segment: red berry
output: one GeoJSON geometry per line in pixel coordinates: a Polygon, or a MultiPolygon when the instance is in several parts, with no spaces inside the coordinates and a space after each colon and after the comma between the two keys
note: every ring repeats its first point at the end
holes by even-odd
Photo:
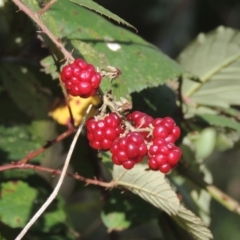
{"type": "Polygon", "coordinates": [[[181,132],[181,131],[179,127],[178,126],[174,126],[173,131],[172,129],[172,133],[175,138],[176,141],[180,136],[181,132]]]}
{"type": "Polygon", "coordinates": [[[180,136],[181,132],[179,127],[178,127],[173,119],[169,117],[164,117],[166,118],[157,118],[153,120],[152,124],[154,128],[153,133],[153,139],[156,138],[162,138],[166,140],[166,141],[170,143],[174,143],[180,136]]]}
{"type": "Polygon", "coordinates": [[[164,164],[160,166],[159,165],[159,170],[163,173],[167,173],[171,170],[171,166],[167,163],[164,164]]]}
{"type": "MultiPolygon", "coordinates": [[[[127,120],[131,121],[133,126],[137,128],[145,128],[149,127],[149,125],[153,122],[153,118],[145,113],[138,111],[134,111],[134,112],[128,115],[127,116],[127,120]]],[[[141,131],[141,136],[142,134],[147,141],[151,140],[150,136],[149,138],[149,132],[151,131],[141,131]]]]}
{"type": "Polygon", "coordinates": [[[141,162],[143,159],[144,155],[146,155],[148,150],[147,151],[147,146],[145,143],[144,137],[138,132],[131,132],[126,135],[126,136],[118,138],[114,141],[110,149],[110,151],[114,157],[111,158],[115,160],[117,159],[117,162],[120,162],[126,169],[130,169],[131,168],[137,163],[141,162]]]}
{"type": "Polygon", "coordinates": [[[118,159],[116,155],[112,155],[112,159],[113,163],[117,165],[121,165],[121,163],[118,159]]]}
{"type": "Polygon", "coordinates": [[[149,159],[148,164],[150,169],[154,170],[158,170],[159,168],[158,163],[154,160],[156,159],[151,158],[153,159],[149,159]]]}
{"type": "Polygon", "coordinates": [[[153,131],[153,138],[163,138],[163,139],[167,137],[169,134],[169,130],[163,125],[158,125],[160,126],[156,126],[153,131]]]}
{"type": "Polygon", "coordinates": [[[168,157],[166,155],[162,154],[157,154],[154,159],[155,159],[156,162],[159,166],[164,164],[168,162],[168,157]]]}
{"type": "Polygon", "coordinates": [[[129,169],[128,170],[133,168],[135,164],[135,162],[130,160],[123,162],[123,164],[122,164],[125,169],[129,169]]]}
{"type": "Polygon", "coordinates": [[[181,150],[172,143],[167,142],[165,139],[159,138],[158,139],[154,139],[152,143],[149,148],[148,155],[148,164],[150,169],[155,170],[159,169],[161,172],[166,173],[176,166],[181,157],[181,150]]]}
{"type": "Polygon", "coordinates": [[[134,158],[134,157],[138,156],[139,152],[138,146],[135,144],[130,142],[126,147],[126,153],[129,158],[134,158]]]}
{"type": "Polygon", "coordinates": [[[70,95],[84,97],[82,98],[86,98],[94,95],[97,91],[101,82],[101,75],[97,72],[96,72],[94,67],[90,64],[88,64],[82,59],[75,59],[75,61],[71,64],[64,66],[61,72],[61,79],[62,81],[65,85],[70,95]]]}
{"type": "Polygon", "coordinates": [[[89,141],[90,146],[98,150],[107,150],[111,149],[111,151],[113,150],[115,154],[119,151],[119,147],[113,144],[113,143],[119,136],[123,130],[121,126],[121,119],[115,114],[117,113],[110,113],[110,114],[106,116],[102,119],[100,120],[92,118],[88,119],[86,124],[87,132],[87,137],[89,141]]]}

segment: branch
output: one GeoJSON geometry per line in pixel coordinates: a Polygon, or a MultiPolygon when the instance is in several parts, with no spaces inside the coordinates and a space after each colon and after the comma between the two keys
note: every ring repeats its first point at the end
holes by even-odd
{"type": "Polygon", "coordinates": [[[58,48],[62,53],[63,54],[65,59],[74,60],[71,53],[65,49],[65,48],[62,44],[62,43],[57,40],[57,39],[52,33],[44,24],[39,18],[39,17],[38,13],[35,13],[21,2],[20,0],[12,0],[19,8],[22,11],[27,15],[42,29],[43,33],[45,33],[52,41],[58,48]]]}
{"type": "MultiPolygon", "coordinates": [[[[61,175],[62,171],[60,170],[35,165],[31,164],[25,164],[15,163],[16,162],[9,164],[1,166],[0,167],[0,172],[13,169],[31,169],[37,171],[41,171],[50,173],[54,176],[57,175],[61,175]]],[[[82,176],[77,173],[73,174],[69,173],[66,173],[66,175],[75,179],[81,181],[85,182],[87,185],[90,184],[99,186],[107,188],[112,188],[116,185],[115,184],[114,182],[103,182],[96,179],[89,179],[82,176]]]]}
{"type": "Polygon", "coordinates": [[[38,15],[41,15],[45,12],[50,9],[50,7],[58,0],[51,0],[49,3],[45,4],[45,5],[38,13],[38,15]]]}
{"type": "Polygon", "coordinates": [[[77,142],[77,140],[85,123],[87,115],[88,115],[92,105],[90,105],[87,110],[81,124],[80,125],[76,133],[72,142],[64,164],[63,169],[60,175],[60,177],[56,186],[52,193],[46,201],[42,206],[30,220],[27,224],[22,230],[15,240],[21,240],[27,232],[29,229],[37,220],[51,203],[54,200],[58,193],[63,181],[67,171],[73,151],[77,142]]]}
{"type": "Polygon", "coordinates": [[[18,161],[18,164],[22,165],[27,163],[30,160],[43,152],[48,148],[55,144],[56,143],[61,141],[70,135],[74,132],[75,132],[75,130],[74,128],[70,128],[65,132],[60,135],[53,140],[47,142],[45,145],[38,149],[26,155],[25,157],[18,161]]]}

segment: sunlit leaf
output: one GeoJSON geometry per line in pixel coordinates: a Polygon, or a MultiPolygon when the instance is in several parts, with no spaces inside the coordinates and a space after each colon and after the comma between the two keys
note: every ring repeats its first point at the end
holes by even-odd
{"type": "Polygon", "coordinates": [[[212,32],[205,34],[201,33],[180,55],[178,59],[180,64],[186,69],[198,77],[201,82],[195,82],[184,78],[182,91],[185,102],[188,106],[188,113],[199,113],[199,106],[215,106],[228,108],[231,104],[238,105],[240,104],[239,91],[240,93],[240,47],[239,43],[240,39],[240,34],[238,30],[227,28],[221,26],[212,32]]]}
{"type": "Polygon", "coordinates": [[[29,220],[32,209],[32,205],[37,197],[37,190],[33,188],[32,188],[27,184],[23,182],[19,181],[12,181],[10,182],[2,183],[1,186],[0,212],[0,217],[2,222],[12,227],[24,227],[28,220],[29,220]]]}
{"type": "Polygon", "coordinates": [[[158,171],[157,172],[153,171],[146,171],[147,166],[142,164],[134,167],[133,169],[129,170],[124,169],[122,166],[114,166],[113,171],[113,177],[116,183],[117,184],[126,188],[143,198],[145,200],[149,202],[153,205],[165,211],[171,215],[177,214],[179,207],[179,200],[175,192],[171,188],[165,177],[165,175],[158,171]]]}

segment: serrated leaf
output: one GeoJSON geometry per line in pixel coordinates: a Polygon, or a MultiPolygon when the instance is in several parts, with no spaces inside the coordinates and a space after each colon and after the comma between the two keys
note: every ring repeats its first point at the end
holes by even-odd
{"type": "Polygon", "coordinates": [[[238,30],[227,28],[221,26],[214,31],[207,34],[200,34],[180,55],[178,59],[180,65],[195,75],[200,79],[200,82],[195,82],[190,80],[184,79],[182,89],[182,91],[185,101],[188,105],[188,112],[199,113],[199,106],[203,105],[206,106],[214,106],[227,108],[232,104],[239,105],[240,103],[239,93],[240,89],[240,48],[239,44],[240,38],[240,34],[238,30]]]}
{"type": "Polygon", "coordinates": [[[36,189],[32,188],[27,184],[23,182],[19,181],[13,181],[9,182],[3,183],[1,185],[0,212],[0,218],[2,222],[10,226],[11,227],[24,227],[27,222],[29,219],[32,209],[32,204],[37,197],[38,192],[36,189]]]}
{"type": "Polygon", "coordinates": [[[47,112],[49,105],[49,96],[41,87],[34,74],[32,73],[30,68],[26,66],[18,64],[14,64],[8,63],[9,64],[1,63],[0,81],[2,81],[3,85],[17,106],[31,118],[48,119],[47,112]]]}
{"type": "Polygon", "coordinates": [[[169,215],[173,215],[177,214],[180,205],[179,200],[175,192],[171,188],[169,184],[165,178],[165,175],[160,172],[146,171],[147,166],[142,164],[141,164],[134,167],[133,169],[129,170],[124,169],[122,166],[114,166],[113,171],[113,178],[116,183],[117,184],[126,188],[139,196],[156,207],[161,209],[168,213],[169,215]]]}
{"type": "Polygon", "coordinates": [[[48,56],[41,60],[41,65],[43,66],[43,70],[46,74],[50,74],[53,80],[54,79],[58,79],[59,75],[57,71],[56,72],[56,67],[54,62],[52,56],[48,56]]]}
{"type": "Polygon", "coordinates": [[[189,210],[182,206],[180,206],[177,216],[172,216],[173,219],[184,229],[188,232],[197,240],[208,240],[213,238],[213,237],[210,231],[205,225],[202,221],[201,219],[196,216],[189,210]]]}
{"type": "Polygon", "coordinates": [[[136,28],[121,18],[115,14],[114,14],[100,5],[95,2],[91,0],[71,0],[71,2],[75,3],[81,6],[83,6],[90,9],[96,11],[96,12],[106,16],[109,18],[114,20],[119,23],[125,24],[127,26],[132,28],[136,30],[136,28]]]}
{"type": "MultiPolygon", "coordinates": [[[[69,40],[68,45],[68,50],[72,51],[74,45],[75,51],[74,50],[75,57],[83,56],[89,62],[99,67],[105,67],[109,65],[117,67],[122,71],[122,75],[111,84],[106,80],[102,81],[101,87],[104,92],[112,87],[114,95],[118,98],[120,97],[129,97],[130,93],[150,87],[157,86],[164,83],[167,79],[176,77],[186,72],[174,61],[162,53],[159,49],[145,41],[140,37],[120,27],[114,25],[101,16],[84,8],[76,8],[69,0],[62,0],[56,2],[52,8],[51,8],[41,16],[42,20],[55,36],[64,40],[69,40]]],[[[22,1],[36,11],[40,11],[37,3],[29,0],[22,1]]]]}
{"type": "Polygon", "coordinates": [[[223,116],[208,114],[199,114],[196,116],[198,116],[207,122],[211,125],[222,127],[224,127],[231,128],[235,130],[240,131],[240,123],[239,123],[234,120],[227,117],[223,116]]]}

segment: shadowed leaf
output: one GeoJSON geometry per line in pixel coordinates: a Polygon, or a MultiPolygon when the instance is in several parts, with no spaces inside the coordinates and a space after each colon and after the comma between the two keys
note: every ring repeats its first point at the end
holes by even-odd
{"type": "Polygon", "coordinates": [[[177,216],[173,216],[173,219],[184,229],[188,232],[197,240],[208,240],[213,238],[213,237],[210,231],[205,225],[202,221],[201,219],[194,215],[191,211],[187,209],[182,206],[181,205],[178,213],[177,216]]]}

